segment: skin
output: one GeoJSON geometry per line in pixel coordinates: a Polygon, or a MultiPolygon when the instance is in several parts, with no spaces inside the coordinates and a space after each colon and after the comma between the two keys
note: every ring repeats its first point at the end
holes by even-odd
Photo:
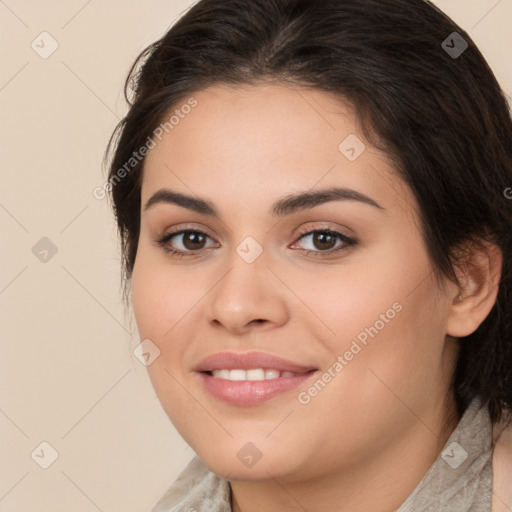
{"type": "Polygon", "coordinates": [[[435,279],[419,227],[416,201],[396,173],[393,162],[364,138],[356,117],[345,102],[320,91],[265,84],[241,87],[214,86],[193,95],[198,105],[153,148],[146,159],[143,178],[140,239],[132,279],[133,307],[141,339],[150,338],[162,353],[147,369],[163,407],[180,434],[213,472],[231,482],[233,511],[329,510],[390,511],[399,507],[427,472],[459,420],[449,386],[458,350],[452,336],[468,335],[485,319],[495,300],[501,255],[491,248],[481,253],[476,266],[458,270],[464,289],[447,280],[442,288],[435,279]],[[277,396],[257,406],[241,407],[219,401],[205,390],[194,368],[204,357],[222,351],[263,351],[318,368],[320,377],[351,345],[352,341],[397,302],[402,308],[307,405],[298,402],[298,395],[313,383],[277,396]],[[348,187],[370,196],[382,209],[353,200],[333,201],[278,219],[268,212],[273,202],[291,194],[333,187],[348,187]],[[163,188],[209,200],[220,214],[212,217],[172,204],[158,203],[144,210],[149,197],[163,188]],[[357,239],[358,244],[326,256],[311,236],[298,240],[303,227],[310,231],[326,227],[357,239]],[[196,246],[201,253],[191,257],[174,257],[155,241],[167,232],[186,228],[205,232],[209,236],[203,246],[186,245],[183,236],[174,237],[166,246],[185,251],[196,246]],[[350,133],[366,144],[366,150],[352,163],[337,148],[350,133]],[[264,251],[253,263],[247,263],[235,250],[248,235],[254,238],[264,251]],[[263,454],[260,460],[249,469],[238,459],[237,452],[249,441],[263,454]]]}

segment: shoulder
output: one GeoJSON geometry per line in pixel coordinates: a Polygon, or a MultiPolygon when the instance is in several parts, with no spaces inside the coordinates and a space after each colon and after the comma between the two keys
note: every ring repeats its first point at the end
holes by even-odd
{"type": "Polygon", "coordinates": [[[508,512],[512,510],[512,413],[509,412],[493,429],[493,437],[496,442],[493,455],[493,489],[492,512],[508,512]]]}

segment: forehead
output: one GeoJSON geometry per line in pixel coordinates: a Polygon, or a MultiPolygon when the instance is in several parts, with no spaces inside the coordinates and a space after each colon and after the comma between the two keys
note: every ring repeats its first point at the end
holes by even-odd
{"type": "MultiPolygon", "coordinates": [[[[388,156],[375,148],[365,139],[357,118],[349,105],[340,99],[318,90],[267,84],[241,87],[215,86],[197,92],[174,106],[167,117],[174,115],[173,124],[169,124],[146,158],[142,188],[143,202],[159,188],[165,187],[222,201],[238,199],[245,207],[258,206],[268,196],[276,197],[317,187],[342,186],[360,190],[366,194],[381,197],[383,202],[393,202],[397,199],[385,196],[397,193],[396,184],[400,181],[388,156]],[[194,108],[182,108],[188,104],[194,104],[194,108]]],[[[398,194],[408,193],[399,186],[398,194]]]]}

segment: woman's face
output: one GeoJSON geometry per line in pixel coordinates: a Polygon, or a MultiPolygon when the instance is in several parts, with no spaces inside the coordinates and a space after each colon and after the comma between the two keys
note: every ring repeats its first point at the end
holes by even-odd
{"type": "Polygon", "coordinates": [[[180,113],[147,156],[143,177],[140,237],[132,281],[133,305],[140,336],[156,345],[161,353],[147,368],[164,410],[183,437],[211,470],[230,479],[301,479],[363,465],[409,436],[432,438],[439,433],[456,352],[453,344],[446,340],[446,319],[457,290],[450,282],[442,293],[434,278],[419,228],[416,201],[394,171],[393,163],[365,140],[355,117],[344,103],[322,92],[275,85],[237,87],[215,86],[193,95],[194,108],[176,108],[180,113]],[[206,370],[256,370],[246,373],[240,371],[205,373],[206,370]],[[191,198],[178,202],[170,192],[191,198]],[[221,353],[220,359],[203,362],[206,357],[221,353]],[[289,363],[269,359],[272,355],[289,363]]]}

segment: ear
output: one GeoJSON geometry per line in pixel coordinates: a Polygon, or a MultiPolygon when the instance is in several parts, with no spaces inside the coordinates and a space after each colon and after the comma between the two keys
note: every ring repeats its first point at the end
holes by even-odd
{"type": "Polygon", "coordinates": [[[456,295],[453,299],[447,319],[446,330],[447,334],[454,337],[462,337],[467,336],[474,332],[489,314],[496,300],[502,269],[502,252],[496,245],[484,241],[466,246],[463,257],[455,265],[455,271],[461,284],[456,295]]]}

